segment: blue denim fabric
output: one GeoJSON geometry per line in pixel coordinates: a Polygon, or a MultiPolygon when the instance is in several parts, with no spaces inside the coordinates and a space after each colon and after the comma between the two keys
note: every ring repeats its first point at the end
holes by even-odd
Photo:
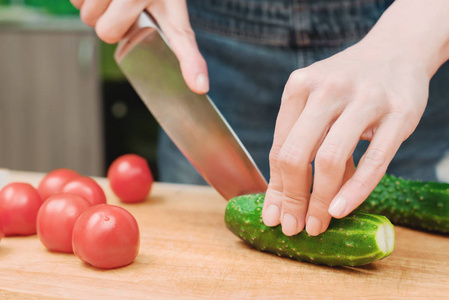
{"type": "MultiPolygon", "coordinates": [[[[188,4],[191,23],[196,33],[197,41],[201,52],[207,61],[210,79],[210,95],[214,102],[233,128],[267,179],[269,179],[269,165],[268,158],[272,143],[275,123],[284,86],[291,72],[333,55],[360,40],[372,27],[381,15],[393,1],[389,0],[207,0],[189,0],[188,4]]],[[[449,64],[445,64],[431,82],[429,105],[419,126],[415,132],[403,145],[390,165],[389,172],[406,178],[428,180],[436,180],[435,165],[449,148],[449,84],[449,64]]],[[[158,161],[161,181],[201,184],[205,182],[162,131],[159,140],[158,161]]],[[[357,162],[366,147],[366,143],[361,142],[354,155],[357,162]]]]}

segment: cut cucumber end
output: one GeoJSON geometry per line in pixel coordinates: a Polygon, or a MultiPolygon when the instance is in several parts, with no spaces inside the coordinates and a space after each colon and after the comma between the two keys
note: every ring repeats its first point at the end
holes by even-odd
{"type": "Polygon", "coordinates": [[[379,227],[376,233],[376,237],[375,237],[377,245],[380,251],[381,251],[386,255],[391,254],[394,248],[394,238],[395,240],[394,228],[392,224],[390,223],[385,223],[380,226],[379,227]]]}

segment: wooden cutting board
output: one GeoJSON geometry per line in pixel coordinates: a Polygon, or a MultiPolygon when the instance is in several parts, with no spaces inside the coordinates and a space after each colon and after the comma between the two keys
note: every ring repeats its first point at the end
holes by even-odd
{"type": "MultiPolygon", "coordinates": [[[[400,298],[449,299],[449,237],[420,232],[396,226],[396,248],[392,255],[383,260],[358,268],[332,268],[299,262],[256,251],[246,245],[226,229],[223,219],[226,202],[212,188],[204,187],[156,183],[149,198],[143,203],[131,205],[120,204],[110,191],[104,178],[97,178],[98,182],[104,187],[109,203],[123,206],[137,218],[141,232],[141,246],[139,255],[133,264],[119,269],[109,270],[99,270],[84,264],[73,255],[48,252],[41,244],[36,236],[4,238],[0,243],[0,298],[38,299],[42,298],[113,299],[171,299],[176,298],[189,299],[214,298],[231,299],[266,298],[275,299],[280,298],[309,299],[314,297],[327,298],[358,299],[362,298],[375,299],[400,298]]],[[[20,172],[12,172],[10,180],[28,182],[37,185],[43,174],[20,172]]]]}

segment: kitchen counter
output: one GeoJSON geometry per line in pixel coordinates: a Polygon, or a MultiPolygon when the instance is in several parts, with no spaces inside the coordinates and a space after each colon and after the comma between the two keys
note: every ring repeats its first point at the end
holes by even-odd
{"type": "MultiPolygon", "coordinates": [[[[132,213],[138,221],[141,232],[141,246],[139,255],[134,263],[122,268],[110,270],[100,270],[89,266],[70,254],[53,253],[46,250],[36,236],[3,238],[0,244],[0,297],[34,298],[121,299],[171,299],[175,298],[190,299],[213,299],[284,298],[309,299],[314,297],[348,299],[397,299],[402,298],[447,299],[449,292],[449,237],[406,229],[396,226],[396,245],[393,254],[382,260],[363,267],[347,268],[332,268],[304,263],[253,250],[227,230],[223,222],[226,202],[210,187],[155,183],[149,197],[143,203],[130,205],[120,204],[109,188],[105,178],[94,178],[103,186],[109,203],[122,206],[132,213]]],[[[9,180],[27,182],[36,186],[43,174],[23,172],[11,172],[9,180]]]]}

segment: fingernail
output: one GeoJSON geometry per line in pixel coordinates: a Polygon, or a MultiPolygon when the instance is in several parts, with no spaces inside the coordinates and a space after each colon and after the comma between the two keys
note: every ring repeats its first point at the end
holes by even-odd
{"type": "Polygon", "coordinates": [[[331,203],[328,210],[329,214],[333,216],[334,217],[338,217],[342,216],[345,211],[347,204],[347,203],[346,199],[342,197],[337,197],[339,198],[334,199],[331,203]]]}
{"type": "Polygon", "coordinates": [[[285,235],[290,236],[297,234],[297,219],[291,215],[290,214],[286,214],[283,216],[282,223],[282,231],[285,235]]]}
{"type": "Polygon", "coordinates": [[[197,89],[201,91],[206,92],[208,91],[209,87],[208,81],[206,75],[202,73],[201,73],[197,75],[196,80],[196,85],[197,89]]]}
{"type": "Polygon", "coordinates": [[[309,216],[307,220],[306,226],[306,230],[309,235],[315,236],[320,234],[322,225],[321,221],[317,218],[313,216],[309,216]]]}
{"type": "Polygon", "coordinates": [[[263,216],[263,220],[266,226],[275,226],[279,224],[280,220],[280,211],[278,207],[278,206],[272,204],[268,206],[264,212],[263,216]]]}

